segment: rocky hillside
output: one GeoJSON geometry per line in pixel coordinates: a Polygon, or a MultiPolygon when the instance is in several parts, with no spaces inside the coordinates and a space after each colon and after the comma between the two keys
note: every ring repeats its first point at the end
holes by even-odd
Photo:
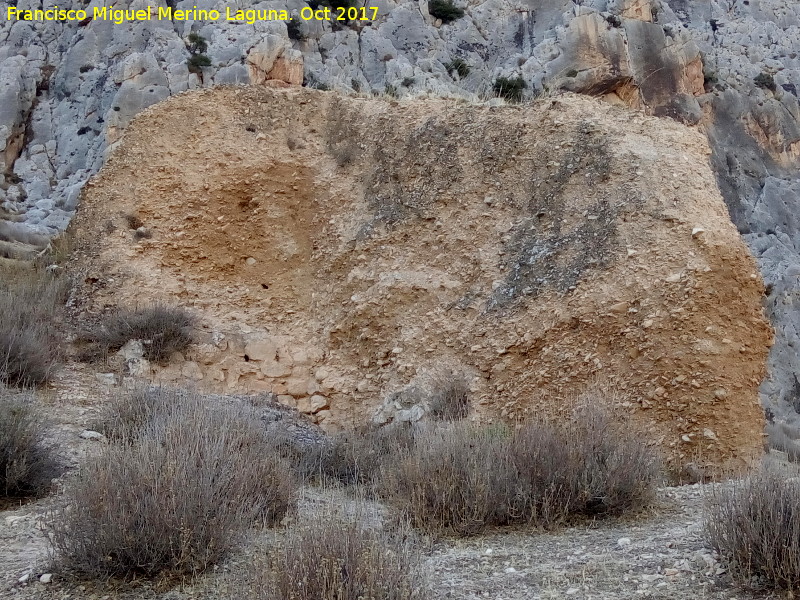
{"type": "MultiPolygon", "coordinates": [[[[713,168],[732,219],[757,258],[768,289],[767,309],[778,333],[761,393],[764,404],[791,419],[800,404],[798,343],[797,294],[800,265],[796,211],[800,133],[797,87],[800,70],[800,4],[787,0],[617,0],[458,1],[465,15],[445,23],[431,15],[427,1],[377,0],[377,20],[349,24],[308,21],[290,29],[281,21],[236,22],[224,20],[225,2],[175,2],[175,8],[221,8],[224,17],[217,21],[161,20],[119,24],[100,19],[61,23],[0,21],[0,150],[4,169],[0,183],[0,251],[7,255],[30,255],[69,223],[86,180],[101,167],[109,145],[117,141],[130,120],[144,108],[184,90],[223,84],[260,83],[270,79],[363,94],[388,92],[401,97],[427,95],[487,99],[498,77],[523,77],[526,96],[565,90],[596,96],[700,126],[709,138],[713,168]],[[207,39],[209,66],[189,72],[187,38],[191,31],[207,39]]],[[[294,15],[307,5],[299,0],[253,3],[243,0],[233,8],[287,9],[294,15]]],[[[59,7],[92,10],[102,1],[66,0],[59,7]]],[[[116,8],[142,8],[144,1],[116,3],[116,8]]],[[[19,0],[18,9],[35,8],[37,3],[19,0]]]]}
{"type": "Polygon", "coordinates": [[[571,94],[523,107],[489,107],[435,100],[404,103],[342,97],[334,92],[229,87],[180,95],[137,116],[102,171],[87,187],[76,221],[79,251],[74,258],[84,284],[76,301],[84,323],[107,306],[165,301],[193,308],[207,330],[199,347],[154,374],[156,379],[187,382],[216,391],[270,391],[330,429],[369,418],[388,395],[398,392],[377,418],[415,420],[424,409],[409,390],[440,371],[462,373],[470,383],[479,417],[516,419],[565,409],[566,400],[601,382],[619,391],[619,402],[649,425],[652,440],[664,447],[674,464],[741,464],[762,448],[762,414],[756,397],[772,335],[761,308],[763,288],[754,263],[728,216],[708,165],[709,150],[704,136],[681,125],[571,94]]]}

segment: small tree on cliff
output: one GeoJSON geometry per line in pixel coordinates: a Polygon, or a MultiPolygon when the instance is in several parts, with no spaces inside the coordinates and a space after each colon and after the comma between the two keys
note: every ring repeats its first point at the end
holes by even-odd
{"type": "Polygon", "coordinates": [[[207,67],[211,65],[211,61],[205,53],[208,47],[207,42],[203,37],[195,32],[191,32],[188,37],[186,44],[188,50],[190,54],[190,58],[186,61],[190,72],[196,74],[202,78],[202,68],[207,67]]]}

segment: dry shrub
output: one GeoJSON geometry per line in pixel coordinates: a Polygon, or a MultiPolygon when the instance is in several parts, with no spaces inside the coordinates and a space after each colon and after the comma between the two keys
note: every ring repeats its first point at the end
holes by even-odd
{"type": "Polygon", "coordinates": [[[127,224],[128,228],[132,230],[136,230],[145,225],[139,216],[133,213],[126,213],[123,217],[127,224]]]}
{"type": "Polygon", "coordinates": [[[56,455],[54,446],[46,440],[43,426],[32,406],[32,396],[13,397],[7,392],[0,391],[0,496],[13,498],[34,497],[42,496],[49,491],[52,479],[59,476],[63,470],[56,455]]]}
{"type": "Polygon", "coordinates": [[[373,483],[383,462],[393,461],[397,453],[409,449],[414,443],[414,429],[410,423],[399,423],[385,427],[365,427],[335,435],[325,444],[310,446],[294,458],[298,471],[304,479],[328,481],[333,480],[346,485],[369,484],[373,483]]]}
{"type": "Polygon", "coordinates": [[[139,432],[109,445],[101,455],[87,464],[66,493],[66,510],[51,517],[51,544],[62,566],[93,576],[153,576],[162,572],[179,573],[198,573],[226,555],[244,529],[259,521],[271,523],[281,519],[293,503],[294,485],[287,468],[272,449],[251,413],[242,408],[210,407],[197,397],[187,397],[179,406],[158,415],[143,426],[139,432]]]}
{"type": "Polygon", "coordinates": [[[251,600],[421,600],[428,597],[426,582],[419,569],[419,558],[408,540],[408,536],[390,534],[382,530],[369,527],[360,511],[346,515],[341,513],[316,515],[288,529],[283,544],[266,557],[256,561],[251,570],[251,577],[239,596],[251,600]]]}
{"type": "Polygon", "coordinates": [[[506,440],[493,434],[491,430],[476,427],[467,423],[458,423],[447,429],[432,429],[419,434],[415,445],[395,462],[385,464],[381,471],[380,493],[412,520],[412,525],[428,531],[449,529],[460,535],[476,534],[489,524],[504,524],[507,511],[505,505],[510,492],[507,488],[512,481],[512,476],[506,440]]]}
{"type": "MultiPolygon", "coordinates": [[[[167,413],[181,410],[181,405],[187,398],[187,392],[177,389],[170,389],[157,386],[146,386],[127,392],[122,392],[113,398],[106,406],[98,422],[93,425],[94,429],[103,433],[110,438],[115,439],[129,438],[136,435],[157,416],[167,413]]],[[[189,402],[195,402],[190,397],[189,402]]]]}
{"type": "Polygon", "coordinates": [[[768,469],[754,475],[748,479],[725,485],[712,492],[707,510],[705,532],[710,545],[727,560],[731,576],[746,586],[756,588],[780,588],[794,590],[800,588],[800,482],[795,478],[787,478],[786,473],[768,469]]]}
{"type": "Polygon", "coordinates": [[[380,493],[409,517],[414,525],[430,532],[449,530],[459,535],[474,535],[488,526],[523,524],[551,527],[575,516],[602,516],[619,515],[644,508],[654,499],[660,471],[658,457],[640,439],[629,425],[615,421],[608,412],[597,408],[581,408],[568,423],[531,423],[515,431],[498,428],[480,428],[468,423],[457,423],[449,427],[429,430],[417,436],[416,444],[395,462],[384,464],[381,473],[380,493]]]}
{"type": "Polygon", "coordinates": [[[67,295],[67,280],[63,277],[32,269],[20,272],[13,280],[7,280],[0,285],[0,369],[0,383],[23,387],[44,384],[51,376],[61,358],[60,341],[56,326],[61,317],[67,295]]]}
{"type": "Polygon", "coordinates": [[[643,442],[645,435],[623,416],[615,415],[611,410],[598,405],[586,405],[576,410],[571,421],[563,431],[577,475],[576,500],[571,511],[578,514],[615,516],[645,508],[655,500],[656,489],[661,473],[661,461],[655,450],[643,442]]]}
{"type": "Polygon", "coordinates": [[[105,318],[100,328],[83,334],[83,341],[95,344],[105,353],[118,350],[130,340],[143,340],[144,358],[161,364],[167,362],[173,353],[185,351],[193,341],[192,331],[193,319],[183,308],[155,305],[147,308],[132,309],[120,309],[105,318]]]}
{"type": "Polygon", "coordinates": [[[798,440],[800,433],[797,429],[785,423],[768,423],[765,430],[768,435],[769,448],[786,453],[789,461],[794,462],[800,461],[800,443],[798,440]]]}
{"type": "Polygon", "coordinates": [[[430,414],[435,420],[453,421],[465,418],[469,412],[469,384],[464,374],[451,370],[435,372],[430,378],[428,399],[430,414]]]}

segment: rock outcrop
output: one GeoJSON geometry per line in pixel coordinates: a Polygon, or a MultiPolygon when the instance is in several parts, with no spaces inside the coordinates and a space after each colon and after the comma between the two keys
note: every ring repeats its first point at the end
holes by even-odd
{"type": "Polygon", "coordinates": [[[762,448],[763,417],[757,398],[772,334],[761,308],[763,286],[753,261],[727,213],[709,167],[710,151],[703,135],[673,121],[573,95],[521,107],[490,107],[436,100],[403,103],[342,97],[334,92],[250,87],[183,94],[147,110],[133,121],[103,170],[87,187],[76,221],[78,251],[74,267],[83,275],[83,310],[91,313],[109,305],[164,301],[183,304],[197,313],[206,328],[196,349],[152,376],[161,381],[186,381],[211,391],[269,391],[329,429],[368,419],[384,399],[432,369],[449,368],[468,377],[477,418],[514,420],[564,409],[568,399],[600,382],[620,391],[622,405],[640,418],[674,463],[741,465],[762,448]],[[153,233],[150,238],[137,237],[126,214],[153,233]]]}
{"type": "MultiPolygon", "coordinates": [[[[793,299],[797,294],[800,257],[795,224],[781,215],[797,210],[800,127],[797,88],[800,83],[800,4],[787,0],[546,0],[514,4],[498,0],[459,2],[466,16],[445,25],[430,15],[426,1],[377,0],[378,16],[374,22],[339,23],[302,20],[291,32],[282,21],[230,21],[225,18],[226,1],[174,2],[176,9],[221,9],[223,17],[217,21],[159,20],[118,24],[100,18],[67,23],[0,21],[0,162],[5,168],[0,177],[0,214],[11,213],[19,222],[2,236],[1,255],[29,257],[52,235],[65,228],[75,210],[83,184],[101,167],[110,145],[117,141],[132,118],[146,107],[185,90],[228,84],[280,82],[366,94],[390,92],[401,97],[427,94],[475,99],[489,97],[497,76],[523,77],[529,94],[567,90],[603,98],[691,124],[699,123],[709,135],[714,170],[732,219],[756,255],[770,293],[766,307],[778,333],[762,393],[763,403],[785,418],[793,419],[800,404],[798,318],[793,299]],[[210,65],[192,73],[188,67],[187,37],[193,31],[207,39],[210,65]],[[454,68],[455,59],[463,60],[468,72],[454,68]]],[[[287,9],[294,16],[307,5],[299,0],[252,3],[243,1],[240,8],[287,9]]],[[[60,8],[102,8],[102,1],[64,0],[60,8]]],[[[114,8],[144,8],[144,0],[125,1],[114,8]]],[[[36,8],[31,0],[18,0],[18,9],[36,8]]]]}

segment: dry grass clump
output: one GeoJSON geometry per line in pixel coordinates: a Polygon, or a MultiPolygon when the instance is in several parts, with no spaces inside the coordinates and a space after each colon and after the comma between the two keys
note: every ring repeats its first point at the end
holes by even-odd
{"type": "Polygon", "coordinates": [[[754,588],[776,588],[794,590],[800,588],[800,482],[795,478],[788,478],[786,473],[768,469],[755,474],[751,478],[718,488],[712,493],[707,511],[705,530],[709,543],[727,560],[731,576],[746,586],[754,588]]]}
{"type": "Polygon", "coordinates": [[[597,408],[581,408],[567,424],[532,423],[514,431],[502,428],[481,428],[468,423],[457,423],[450,427],[429,430],[417,436],[416,444],[395,462],[383,465],[379,493],[409,517],[414,525],[430,532],[448,530],[460,535],[474,535],[489,526],[524,524],[551,527],[576,516],[600,516],[619,515],[644,508],[653,501],[660,472],[658,458],[626,424],[618,424],[609,413],[597,408]]]}
{"type": "Polygon", "coordinates": [[[189,402],[196,402],[187,393],[178,389],[171,389],[158,386],[147,386],[138,388],[128,392],[122,392],[116,396],[105,406],[104,410],[97,423],[93,424],[94,429],[103,433],[111,439],[119,439],[135,437],[142,429],[156,417],[163,414],[182,410],[181,404],[189,397],[189,402]]]}
{"type": "Polygon", "coordinates": [[[489,524],[505,524],[507,520],[505,503],[509,496],[509,491],[505,489],[511,482],[511,464],[506,453],[507,443],[487,429],[477,428],[470,424],[460,423],[449,429],[433,429],[420,434],[415,445],[397,461],[383,466],[379,488],[380,494],[411,520],[414,526],[430,531],[449,529],[460,535],[476,534],[489,524]]]}
{"type": "Polygon", "coordinates": [[[67,282],[65,278],[35,269],[25,269],[17,273],[15,277],[0,282],[0,366],[0,382],[10,385],[24,387],[44,384],[53,373],[61,357],[60,342],[55,326],[61,317],[67,295],[67,282]]]}
{"type": "Polygon", "coordinates": [[[139,216],[133,213],[128,213],[122,216],[127,224],[128,228],[132,230],[136,230],[145,225],[139,216]]]}
{"type": "Polygon", "coordinates": [[[328,443],[307,448],[293,459],[302,478],[313,481],[335,481],[347,485],[369,484],[373,483],[380,470],[382,464],[393,461],[398,453],[413,447],[415,433],[412,425],[408,423],[399,423],[386,427],[365,427],[332,436],[328,443]]]}
{"type": "Polygon", "coordinates": [[[184,308],[161,305],[155,305],[147,308],[131,309],[120,309],[106,317],[99,328],[83,334],[83,341],[93,343],[105,353],[118,350],[130,340],[142,340],[145,359],[161,363],[167,362],[173,353],[185,351],[193,342],[192,329],[194,320],[184,308]]]}
{"type": "Polygon", "coordinates": [[[278,457],[253,418],[244,408],[210,407],[197,397],[187,397],[181,404],[152,418],[139,431],[109,445],[99,457],[89,461],[67,492],[65,511],[52,515],[50,541],[61,566],[92,576],[152,576],[162,573],[198,573],[226,555],[245,528],[261,521],[272,523],[281,519],[294,503],[294,484],[285,465],[278,457]]]}
{"type": "Polygon", "coordinates": [[[371,528],[360,513],[346,515],[341,513],[318,515],[295,525],[287,530],[284,542],[266,557],[256,561],[251,570],[250,577],[239,596],[251,600],[421,600],[428,598],[426,582],[419,569],[419,557],[405,536],[391,534],[379,529],[371,528]]]}
{"type": "Polygon", "coordinates": [[[661,461],[656,451],[644,443],[645,435],[625,418],[615,416],[610,410],[596,406],[583,406],[576,410],[571,421],[561,430],[570,451],[570,463],[577,474],[574,498],[571,509],[572,513],[590,516],[600,515],[617,516],[644,508],[655,500],[656,490],[661,474],[661,461]]]}
{"type": "Polygon", "coordinates": [[[54,446],[46,440],[42,423],[32,406],[33,397],[29,396],[19,397],[12,396],[6,391],[0,391],[0,496],[8,498],[40,497],[49,491],[52,479],[58,477],[63,470],[56,455],[54,446]]]}
{"type": "Polygon", "coordinates": [[[447,370],[433,374],[429,383],[429,393],[428,397],[429,411],[432,417],[437,420],[448,421],[454,421],[462,419],[468,415],[470,406],[469,389],[469,382],[463,374],[447,370]]]}
{"type": "Polygon", "coordinates": [[[768,422],[766,426],[765,430],[768,435],[769,448],[786,453],[789,461],[794,462],[800,462],[800,431],[796,428],[786,423],[772,423],[768,422]]]}

